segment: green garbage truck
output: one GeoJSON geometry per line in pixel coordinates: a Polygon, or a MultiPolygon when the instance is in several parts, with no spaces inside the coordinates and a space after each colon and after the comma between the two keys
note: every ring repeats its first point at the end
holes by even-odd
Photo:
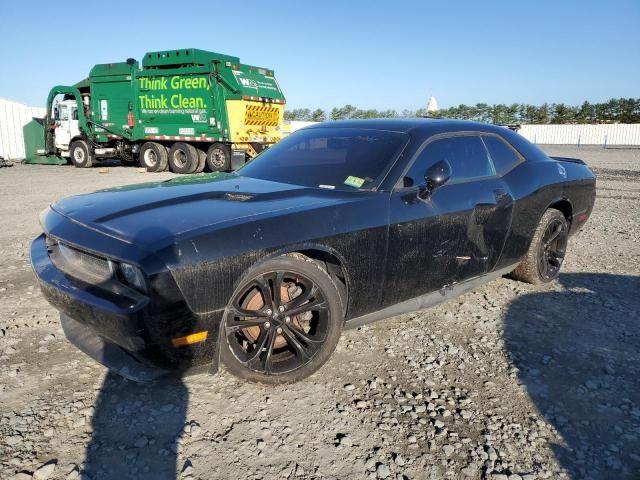
{"type": "Polygon", "coordinates": [[[78,168],[90,167],[99,158],[116,158],[126,162],[137,162],[149,172],[159,172],[168,168],[177,173],[196,173],[208,168],[213,171],[226,171],[236,168],[283,137],[285,98],[271,69],[242,64],[239,58],[197,49],[184,49],[146,53],[141,63],[131,58],[125,62],[95,65],[91,70],[89,77],[72,86],[56,86],[49,93],[45,121],[34,121],[24,127],[27,163],[56,163],[69,160],[78,168]]]}

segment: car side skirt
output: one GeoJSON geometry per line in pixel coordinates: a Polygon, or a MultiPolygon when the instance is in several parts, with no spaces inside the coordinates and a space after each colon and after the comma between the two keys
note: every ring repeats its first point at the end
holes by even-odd
{"type": "Polygon", "coordinates": [[[351,329],[380,320],[403,314],[424,310],[445,302],[477,287],[510,273],[517,267],[518,262],[507,267],[476,277],[469,279],[459,283],[443,287],[442,289],[419,296],[368,314],[347,320],[345,324],[345,329],[351,329]]]}

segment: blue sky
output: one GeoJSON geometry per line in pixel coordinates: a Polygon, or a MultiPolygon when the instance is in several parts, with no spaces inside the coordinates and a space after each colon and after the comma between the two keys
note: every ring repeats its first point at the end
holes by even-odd
{"type": "Polygon", "coordinates": [[[49,88],[57,84],[73,84],[86,76],[93,64],[122,61],[129,57],[140,59],[146,51],[192,47],[239,56],[242,62],[273,68],[287,98],[289,108],[310,107],[327,109],[349,103],[365,108],[414,109],[425,106],[429,95],[434,95],[442,106],[479,103],[523,103],[602,101],[612,97],[640,97],[640,0],[595,1],[591,0],[541,0],[525,2],[509,0],[393,1],[266,1],[218,2],[168,1],[42,2],[26,1],[4,2],[2,13],[0,96],[33,105],[44,105],[49,88]]]}

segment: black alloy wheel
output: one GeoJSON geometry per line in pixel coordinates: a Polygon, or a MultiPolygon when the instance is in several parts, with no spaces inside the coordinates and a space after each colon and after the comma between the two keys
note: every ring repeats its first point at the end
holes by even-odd
{"type": "Polygon", "coordinates": [[[538,259],[538,272],[543,282],[550,281],[557,277],[565,256],[568,238],[566,220],[557,218],[548,223],[543,235],[539,246],[538,259]]]}
{"type": "Polygon", "coordinates": [[[567,250],[569,225],[563,213],[553,208],[549,208],[544,213],[533,235],[532,240],[526,255],[511,274],[514,279],[533,284],[540,284],[552,282],[558,276],[567,250]]]}
{"type": "Polygon", "coordinates": [[[340,296],[334,282],[325,271],[313,262],[291,257],[282,257],[268,262],[262,267],[251,273],[236,291],[226,309],[224,327],[221,333],[222,361],[232,373],[243,378],[264,383],[289,383],[310,375],[326,361],[334,350],[339,338],[343,321],[340,296]]]}

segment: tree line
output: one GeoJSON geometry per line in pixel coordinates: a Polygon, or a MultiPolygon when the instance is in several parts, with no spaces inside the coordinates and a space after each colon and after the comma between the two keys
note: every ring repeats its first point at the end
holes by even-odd
{"type": "Polygon", "coordinates": [[[640,123],[640,98],[620,98],[601,103],[584,102],[579,106],[573,106],[562,103],[545,103],[541,105],[520,104],[516,103],[508,105],[479,103],[475,105],[460,105],[428,113],[425,109],[396,111],[392,110],[360,109],[350,104],[327,111],[320,109],[299,108],[285,111],[285,120],[316,121],[352,119],[429,117],[463,119],[498,124],[586,124],[609,123],[640,123]]]}

